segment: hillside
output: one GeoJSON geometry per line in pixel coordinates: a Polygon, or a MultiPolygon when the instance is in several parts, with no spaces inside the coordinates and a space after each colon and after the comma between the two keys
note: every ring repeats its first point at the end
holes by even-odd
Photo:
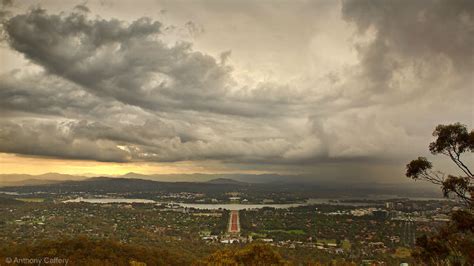
{"type": "Polygon", "coordinates": [[[161,182],[149,180],[132,178],[121,178],[99,177],[95,177],[79,181],[66,181],[58,183],[37,185],[33,186],[3,187],[2,190],[7,191],[16,191],[26,193],[40,191],[57,193],[60,192],[83,192],[106,193],[122,193],[145,192],[156,192],[160,191],[167,192],[215,192],[225,190],[233,190],[237,186],[243,186],[239,184],[221,184],[194,182],[161,182]]]}
{"type": "Polygon", "coordinates": [[[213,179],[206,182],[212,184],[234,184],[238,185],[247,184],[244,182],[242,182],[227,178],[215,178],[217,179],[213,179]]]}
{"type": "Polygon", "coordinates": [[[38,192],[57,193],[66,193],[83,192],[99,194],[110,193],[117,193],[134,194],[135,196],[153,193],[202,193],[213,195],[236,191],[262,197],[266,194],[279,193],[284,197],[291,195],[295,196],[299,198],[349,196],[356,196],[358,197],[377,194],[405,196],[432,197],[440,196],[439,191],[433,194],[433,190],[421,187],[411,186],[368,184],[364,184],[348,186],[336,186],[325,183],[285,183],[281,182],[267,183],[246,183],[227,178],[220,178],[212,180],[209,182],[169,182],[155,181],[146,179],[128,178],[95,177],[83,180],[23,186],[16,186],[2,187],[1,190],[7,192],[34,193],[38,192]]]}

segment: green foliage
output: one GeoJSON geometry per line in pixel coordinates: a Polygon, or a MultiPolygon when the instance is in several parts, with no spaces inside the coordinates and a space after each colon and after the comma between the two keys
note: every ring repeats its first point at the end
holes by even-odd
{"type": "Polygon", "coordinates": [[[461,157],[465,152],[474,152],[474,131],[468,132],[466,126],[459,123],[445,125],[438,125],[432,134],[437,138],[428,146],[432,154],[442,154],[448,157],[466,176],[458,176],[448,175],[447,179],[442,172],[436,171],[432,171],[432,164],[424,157],[419,157],[415,160],[411,161],[406,167],[406,176],[415,180],[422,179],[441,186],[445,196],[454,195],[465,202],[468,207],[472,208],[474,201],[474,176],[470,169],[463,161],[461,157]]]}
{"type": "Polygon", "coordinates": [[[4,261],[7,257],[30,258],[57,257],[65,259],[69,259],[68,265],[143,265],[144,262],[147,265],[189,265],[191,262],[176,252],[167,249],[148,247],[121,243],[109,240],[94,240],[84,237],[80,237],[73,239],[68,239],[57,241],[43,241],[36,245],[13,245],[5,246],[0,249],[0,261],[4,261]]]}
{"type": "Polygon", "coordinates": [[[269,246],[261,244],[252,244],[240,249],[228,249],[220,250],[203,260],[197,263],[197,265],[289,265],[289,262],[283,259],[281,255],[275,250],[269,246]]]}
{"type": "Polygon", "coordinates": [[[451,153],[459,154],[463,153],[467,151],[474,151],[474,131],[468,132],[466,126],[459,123],[447,125],[438,125],[434,131],[433,136],[437,137],[436,140],[429,145],[429,150],[434,154],[442,153],[443,154],[447,154],[451,153]]]}
{"type": "Polygon", "coordinates": [[[350,241],[346,239],[344,239],[341,243],[341,248],[345,249],[343,250],[347,252],[349,252],[350,251],[352,246],[350,241]]]}
{"type": "Polygon", "coordinates": [[[406,167],[406,176],[415,179],[419,178],[422,174],[426,173],[426,171],[432,168],[432,163],[428,161],[425,157],[418,157],[417,159],[410,162],[406,167]]]}
{"type": "Polygon", "coordinates": [[[274,230],[263,230],[266,232],[273,233],[277,233],[297,235],[306,235],[306,232],[304,230],[298,229],[288,230],[276,229],[274,230]]]}
{"type": "Polygon", "coordinates": [[[0,206],[5,205],[19,205],[24,203],[24,202],[11,198],[0,196],[0,206]]]}
{"type": "Polygon", "coordinates": [[[409,258],[411,256],[411,252],[410,249],[403,247],[399,247],[395,250],[395,254],[393,256],[397,258],[409,258]]]}
{"type": "Polygon", "coordinates": [[[442,182],[442,188],[444,196],[447,197],[451,194],[454,194],[459,197],[464,197],[468,191],[472,190],[472,187],[470,187],[470,182],[469,177],[458,177],[449,175],[447,179],[442,182]]]}
{"type": "Polygon", "coordinates": [[[421,262],[428,262],[432,264],[451,265],[474,265],[474,214],[470,211],[462,210],[453,213],[450,221],[447,226],[441,228],[437,234],[430,236],[425,235],[417,239],[417,243],[418,248],[414,252],[413,256],[421,262]]]}
{"type": "Polygon", "coordinates": [[[415,179],[423,179],[435,184],[441,184],[444,196],[455,195],[459,199],[464,201],[466,209],[458,211],[452,213],[451,221],[447,225],[442,227],[436,234],[429,236],[425,235],[417,239],[416,243],[417,247],[413,255],[419,262],[437,265],[474,265],[474,216],[473,212],[474,198],[474,177],[470,169],[461,159],[461,155],[466,152],[474,152],[474,131],[468,132],[467,127],[459,123],[447,125],[438,125],[432,134],[437,139],[429,144],[429,149],[432,154],[442,154],[447,156],[460,170],[464,172],[465,176],[458,176],[449,175],[446,179],[442,173],[431,171],[432,167],[431,163],[424,157],[418,157],[418,159],[411,161],[407,166],[406,176],[415,179]]]}
{"type": "Polygon", "coordinates": [[[43,198],[15,198],[16,200],[24,202],[32,202],[34,203],[43,202],[46,200],[43,198]]]}

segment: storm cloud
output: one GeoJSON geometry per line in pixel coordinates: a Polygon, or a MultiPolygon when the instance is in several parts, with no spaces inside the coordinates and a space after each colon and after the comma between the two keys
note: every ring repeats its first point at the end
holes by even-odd
{"type": "Polygon", "coordinates": [[[167,10],[154,17],[102,17],[95,4],[70,6],[61,12],[51,11],[49,6],[18,8],[6,17],[3,27],[6,49],[24,59],[25,67],[2,70],[0,78],[0,152],[25,155],[112,162],[168,162],[213,160],[233,166],[303,167],[332,163],[340,167],[346,162],[358,161],[375,165],[383,161],[401,163],[416,154],[424,153],[433,127],[439,123],[461,122],[471,127],[474,123],[474,5],[472,1],[387,1],[353,0],[328,3],[324,1],[286,3],[288,13],[254,1],[238,5],[234,2],[212,5],[204,2],[194,17],[187,17],[189,6],[178,3],[159,2],[160,10],[167,10]],[[219,46],[218,38],[235,41],[231,47],[219,46]],[[275,67],[273,75],[252,70],[260,66],[264,69],[275,67]],[[247,32],[240,30],[240,25],[254,24],[247,32]],[[281,66],[293,55],[295,60],[285,68],[281,66]],[[301,16],[297,21],[290,13],[301,10],[301,16]],[[232,22],[221,19],[225,15],[234,16],[232,22]],[[190,38],[183,37],[180,32],[189,32],[190,38]],[[281,17],[282,21],[271,23],[275,17],[281,17]],[[305,70],[297,73],[298,66],[305,70]]]}

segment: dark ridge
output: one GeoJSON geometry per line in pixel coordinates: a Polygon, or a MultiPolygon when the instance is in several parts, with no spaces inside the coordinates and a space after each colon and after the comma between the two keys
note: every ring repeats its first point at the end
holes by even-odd
{"type": "Polygon", "coordinates": [[[227,178],[217,178],[215,179],[214,179],[207,181],[207,183],[216,184],[245,184],[247,183],[243,182],[227,178]]]}

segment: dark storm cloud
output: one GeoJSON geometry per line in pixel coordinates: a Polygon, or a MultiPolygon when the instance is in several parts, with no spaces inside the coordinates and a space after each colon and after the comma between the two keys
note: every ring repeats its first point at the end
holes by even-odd
{"type": "Polygon", "coordinates": [[[36,9],[26,14],[13,17],[6,24],[10,45],[30,59],[55,74],[77,83],[94,94],[112,97],[124,103],[157,110],[177,106],[181,108],[222,110],[219,106],[214,107],[226,92],[226,83],[229,69],[218,65],[213,58],[198,52],[192,52],[190,43],[181,43],[171,47],[156,39],[160,32],[161,23],[147,18],[142,18],[129,24],[118,20],[89,19],[83,14],[73,13],[66,16],[50,15],[44,10],[36,9]]]}
{"type": "Polygon", "coordinates": [[[23,75],[17,71],[0,75],[1,82],[0,85],[0,110],[7,111],[16,111],[36,114],[55,115],[64,116],[78,114],[83,114],[101,104],[100,99],[81,89],[76,85],[62,79],[52,76],[46,76],[42,73],[27,75],[23,75]]]}
{"type": "Polygon", "coordinates": [[[173,126],[158,120],[148,121],[140,125],[126,125],[122,124],[108,125],[100,122],[80,121],[58,121],[23,119],[19,121],[0,120],[0,151],[29,155],[40,155],[60,158],[79,159],[86,159],[121,162],[130,161],[150,161],[171,162],[185,160],[222,159],[241,161],[254,159],[259,160],[282,153],[290,144],[281,139],[245,140],[216,139],[212,141],[200,140],[183,141],[173,126]],[[15,138],[15,142],[10,141],[15,138]]]}
{"type": "MultiPolygon", "coordinates": [[[[343,2],[342,14],[347,21],[355,23],[360,34],[366,33],[375,35],[374,40],[368,44],[359,46],[362,67],[365,71],[365,75],[373,81],[374,91],[382,91],[392,86],[389,82],[391,81],[395,72],[409,64],[438,64],[437,60],[444,57],[448,59],[459,74],[466,73],[471,75],[474,68],[474,2],[469,0],[407,1],[348,0],[343,2]]],[[[444,71],[443,67],[438,67],[440,72],[444,71]]]]}
{"type": "Polygon", "coordinates": [[[75,121],[71,120],[60,121],[23,119],[17,119],[17,121],[0,121],[0,149],[5,152],[10,152],[29,155],[40,155],[60,158],[79,159],[88,159],[104,161],[124,162],[134,160],[138,160],[142,157],[139,153],[142,148],[148,145],[154,145],[163,139],[175,136],[173,129],[158,120],[148,121],[141,125],[107,125],[103,123],[84,120],[75,121]],[[10,142],[11,138],[15,138],[16,142],[10,142]]]}
{"type": "MultiPolygon", "coordinates": [[[[236,78],[233,64],[239,47],[219,47],[215,57],[193,49],[191,42],[176,42],[166,34],[166,25],[150,18],[136,19],[130,22],[94,17],[82,7],[70,13],[52,14],[40,8],[12,16],[5,24],[8,45],[42,70],[31,73],[25,70],[10,71],[0,76],[0,152],[64,158],[122,162],[151,161],[163,162],[213,160],[231,164],[288,165],[304,166],[321,163],[360,162],[377,163],[384,160],[402,159],[424,150],[433,126],[441,121],[469,121],[472,101],[466,96],[472,91],[473,49],[473,3],[468,1],[344,1],[341,14],[350,26],[355,24],[355,40],[351,44],[360,59],[316,77],[306,73],[297,79],[263,80],[247,83],[236,78]]],[[[262,17],[262,25],[255,25],[260,33],[272,30],[272,19],[282,12],[259,3],[255,8],[246,1],[243,21],[255,23],[262,17]]],[[[297,31],[297,22],[291,13],[291,27],[287,28],[289,38],[280,35],[271,39],[278,43],[275,55],[297,48],[285,44],[293,43],[291,39],[305,33],[304,41],[313,40],[309,30],[297,31]]],[[[330,50],[331,43],[318,43],[326,38],[323,31],[316,34],[313,45],[330,50]]],[[[307,23],[314,18],[313,13],[319,6],[309,9],[299,3],[296,10],[310,10],[302,20],[307,23]]],[[[215,8],[233,14],[232,5],[218,4],[215,8]]],[[[200,21],[186,25],[190,31],[199,31],[200,21]]],[[[272,63],[280,65],[279,56],[272,56],[272,63]]],[[[206,32],[200,38],[213,34],[205,26],[206,32]]],[[[246,47],[252,47],[254,41],[250,37],[246,47]]],[[[332,55],[337,58],[339,49],[332,55]]]]}
{"type": "Polygon", "coordinates": [[[23,123],[19,123],[10,121],[0,121],[0,148],[2,152],[53,157],[71,159],[82,159],[102,161],[109,161],[122,162],[129,161],[128,154],[124,151],[119,149],[116,144],[111,141],[98,141],[94,142],[87,139],[79,138],[74,138],[74,134],[72,134],[68,131],[69,127],[62,123],[50,123],[34,120],[28,120],[23,123]]]}
{"type": "Polygon", "coordinates": [[[428,137],[435,124],[457,121],[473,122],[474,62],[474,1],[392,1],[350,0],[343,1],[342,15],[345,20],[356,26],[356,40],[354,46],[359,56],[359,63],[348,72],[341,72],[336,75],[342,78],[336,99],[340,104],[325,104],[321,110],[314,112],[310,119],[314,135],[321,141],[320,152],[329,158],[364,158],[368,161],[376,161],[381,158],[396,158],[403,160],[416,150],[422,152],[427,148],[422,144],[430,141],[420,136],[424,134],[428,137]]]}
{"type": "MultiPolygon", "coordinates": [[[[219,64],[212,56],[192,51],[190,43],[182,42],[170,46],[160,40],[161,23],[147,18],[142,18],[130,23],[117,20],[89,19],[86,14],[72,13],[68,15],[51,15],[42,9],[35,9],[26,14],[14,16],[5,24],[10,46],[50,72],[73,82],[99,97],[106,96],[127,104],[158,111],[168,111],[173,109],[202,111],[226,114],[250,116],[269,115],[273,102],[267,98],[259,100],[261,105],[253,104],[252,95],[242,94],[234,95],[228,90],[234,83],[230,75],[231,67],[222,64],[229,55],[225,53],[219,64]]],[[[257,94],[260,88],[256,88],[257,94]]]]}
{"type": "Polygon", "coordinates": [[[220,63],[221,65],[225,65],[227,61],[231,55],[231,50],[227,50],[229,51],[225,51],[220,54],[220,63]]]}
{"type": "Polygon", "coordinates": [[[7,7],[12,6],[13,4],[13,0],[2,0],[1,2],[2,6],[7,7]]]}

